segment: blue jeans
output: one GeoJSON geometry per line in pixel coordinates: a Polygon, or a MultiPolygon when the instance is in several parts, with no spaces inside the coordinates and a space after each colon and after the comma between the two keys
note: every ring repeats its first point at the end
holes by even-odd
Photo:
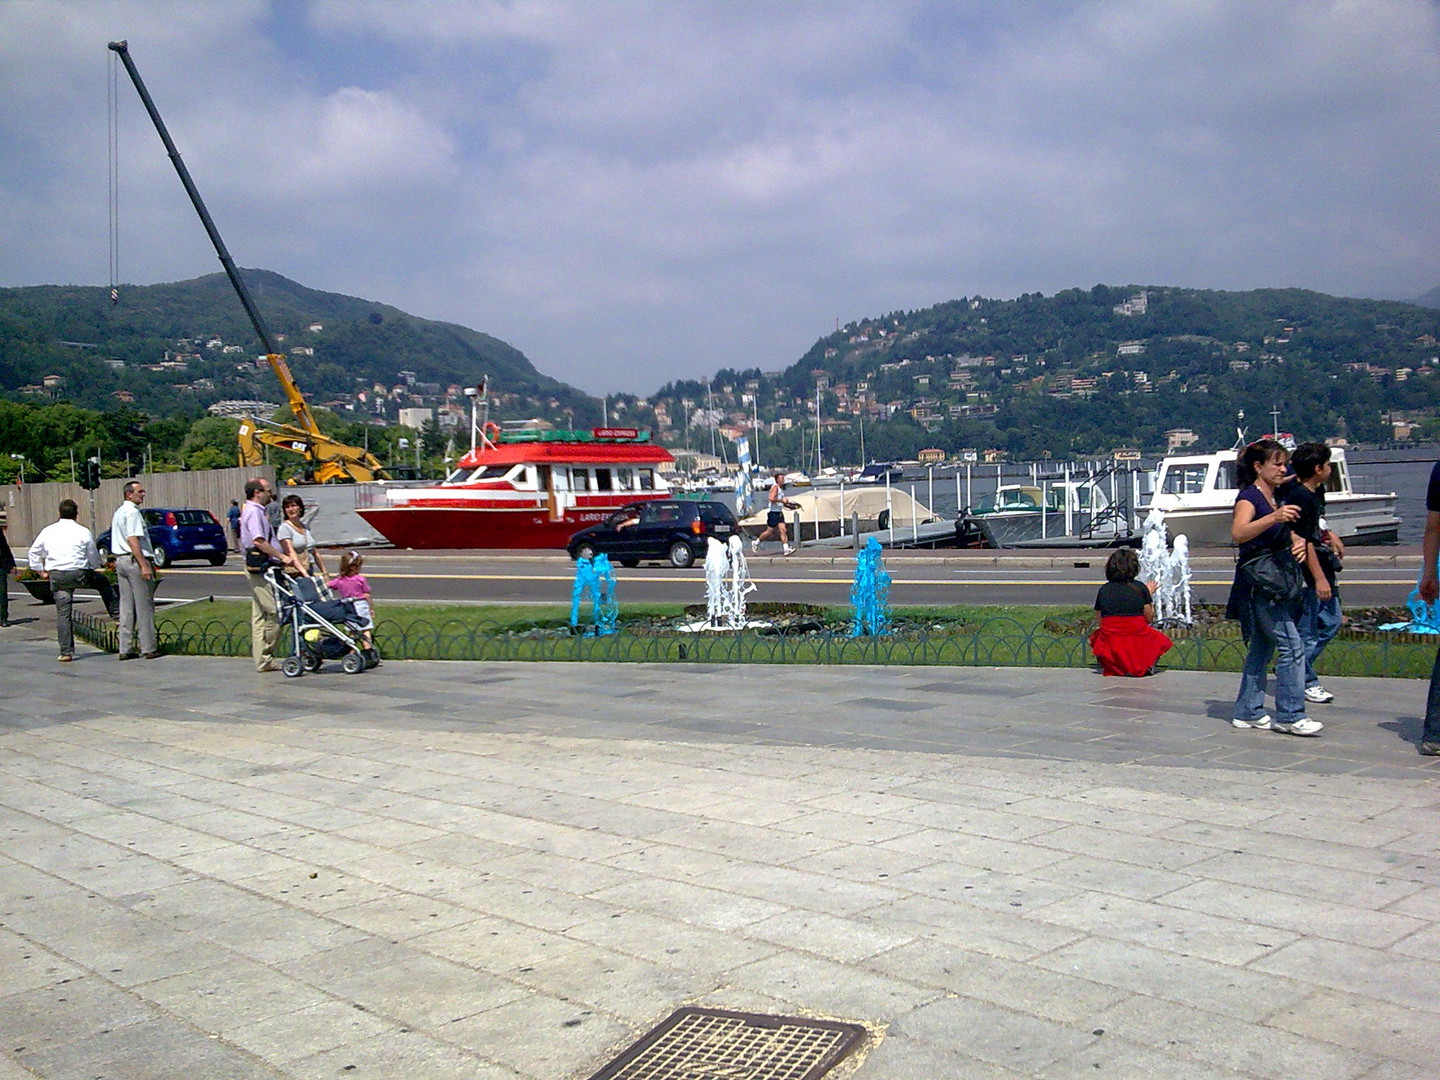
{"type": "Polygon", "coordinates": [[[1275,689],[1275,722],[1291,723],[1305,716],[1304,697],[1305,645],[1296,624],[1297,610],[1251,595],[1240,607],[1242,633],[1249,643],[1233,714],[1236,719],[1255,720],[1265,714],[1264,704],[1271,658],[1275,657],[1276,682],[1275,689]]]}
{"type": "Polygon", "coordinates": [[[1432,671],[1422,732],[1422,742],[1431,743],[1440,743],[1440,651],[1438,651],[1432,671]]]}
{"type": "Polygon", "coordinates": [[[1304,605],[1297,626],[1305,646],[1304,687],[1309,688],[1320,684],[1314,666],[1316,661],[1339,630],[1342,620],[1341,602],[1338,593],[1333,593],[1329,600],[1320,602],[1315,589],[1308,589],[1305,595],[1304,605]]]}

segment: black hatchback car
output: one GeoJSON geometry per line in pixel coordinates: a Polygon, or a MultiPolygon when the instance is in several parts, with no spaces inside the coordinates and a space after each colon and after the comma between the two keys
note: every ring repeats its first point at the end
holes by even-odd
{"type": "MultiPolygon", "coordinates": [[[[226,560],[228,540],[224,529],[209,510],[197,508],[142,508],[141,513],[154,549],[156,565],[163,568],[178,560],[205,559],[215,566],[223,565],[226,560]]],[[[97,537],[97,546],[102,553],[109,553],[111,532],[108,528],[97,537]]]]}
{"type": "Polygon", "coordinates": [[[705,557],[708,539],[714,537],[723,543],[738,532],[738,523],[730,506],[720,501],[656,500],[627,505],[599,524],[581,530],[570,538],[566,549],[573,559],[604,553],[625,567],[634,567],[642,560],[662,560],[682,569],[705,557]]]}

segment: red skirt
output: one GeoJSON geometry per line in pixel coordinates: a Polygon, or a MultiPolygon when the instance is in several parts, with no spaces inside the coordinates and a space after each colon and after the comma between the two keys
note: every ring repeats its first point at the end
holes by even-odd
{"type": "Polygon", "coordinates": [[[1162,655],[1172,647],[1173,643],[1167,635],[1151,626],[1143,615],[1126,616],[1103,616],[1100,625],[1090,638],[1091,649],[1106,676],[1126,676],[1137,677],[1146,675],[1162,655]]]}

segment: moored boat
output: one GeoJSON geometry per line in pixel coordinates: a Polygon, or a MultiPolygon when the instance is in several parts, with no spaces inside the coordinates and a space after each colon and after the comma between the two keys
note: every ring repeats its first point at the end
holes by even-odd
{"type": "MultiPolygon", "coordinates": [[[[1153,508],[1163,511],[1170,536],[1186,535],[1192,545],[1229,545],[1233,508],[1238,490],[1235,449],[1218,453],[1168,456],[1157,466],[1155,487],[1150,504],[1140,508],[1142,516],[1153,508]]],[[[1325,490],[1327,526],[1347,545],[1392,543],[1397,542],[1400,519],[1395,509],[1396,493],[1365,493],[1356,491],[1343,448],[1332,448],[1332,473],[1325,490]]]]}
{"type": "Polygon", "coordinates": [[[483,436],[444,481],[428,486],[383,486],[383,503],[357,507],[356,513],[398,548],[564,548],[572,533],[601,521],[623,505],[671,495],[662,471],[674,465],[670,452],[650,440],[649,433],[631,428],[597,428],[586,431],[523,429],[502,430],[497,424],[486,423],[483,436]]]}

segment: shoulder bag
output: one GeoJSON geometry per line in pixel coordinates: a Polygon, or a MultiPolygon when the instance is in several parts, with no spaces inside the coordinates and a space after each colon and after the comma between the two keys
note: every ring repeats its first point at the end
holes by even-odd
{"type": "Polygon", "coordinates": [[[1272,603],[1283,605],[1292,605],[1299,602],[1302,597],[1306,586],[1300,565],[1286,549],[1271,548],[1249,559],[1240,565],[1240,572],[1254,594],[1272,603]]]}

